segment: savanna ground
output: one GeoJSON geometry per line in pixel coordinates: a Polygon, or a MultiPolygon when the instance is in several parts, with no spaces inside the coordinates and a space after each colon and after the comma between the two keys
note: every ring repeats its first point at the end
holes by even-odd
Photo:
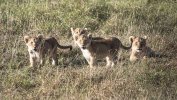
{"type": "Polygon", "coordinates": [[[92,99],[97,100],[104,99],[133,100],[131,99],[146,100],[177,100],[177,0],[0,0],[0,39],[1,43],[0,48],[0,100],[31,99],[58,99],[62,100],[69,99],[79,100],[92,99]],[[94,36],[100,36],[104,37],[115,36],[119,38],[125,45],[129,45],[128,38],[130,35],[141,36],[148,35],[148,45],[158,52],[169,56],[158,58],[152,58],[134,63],[129,62],[129,52],[121,50],[119,54],[120,59],[114,68],[105,68],[105,61],[99,62],[97,67],[92,70],[89,68],[87,63],[81,54],[81,51],[77,48],[71,51],[63,51],[58,50],[59,58],[59,66],[51,66],[48,62],[40,69],[30,70],[27,49],[23,40],[23,36],[27,34],[43,34],[46,36],[51,35],[56,37],[60,43],[65,45],[74,43],[70,31],[70,27],[87,27],[94,36]]]}

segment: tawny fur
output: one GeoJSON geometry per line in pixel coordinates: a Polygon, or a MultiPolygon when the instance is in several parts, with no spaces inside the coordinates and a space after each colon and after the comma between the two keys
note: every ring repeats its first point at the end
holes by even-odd
{"type": "Polygon", "coordinates": [[[88,34],[83,34],[79,36],[76,42],[76,43],[80,48],[83,54],[83,55],[89,64],[91,68],[94,66],[97,59],[101,59],[106,58],[107,64],[107,66],[114,66],[115,62],[115,59],[117,56],[119,49],[122,48],[127,50],[131,48],[131,47],[132,46],[128,47],[123,46],[121,42],[118,38],[114,37],[113,37],[106,39],[97,40],[93,40],[91,35],[90,34],[86,35],[88,34]]]}
{"type": "Polygon", "coordinates": [[[45,38],[41,35],[37,35],[39,36],[24,36],[24,40],[28,48],[29,56],[30,56],[29,61],[30,59],[30,65],[31,67],[35,66],[39,61],[41,65],[42,64],[43,64],[45,59],[44,59],[47,55],[50,58],[52,58],[52,65],[58,65],[57,52],[57,47],[63,49],[70,49],[71,51],[72,47],[73,46],[64,46],[60,45],[54,37],[51,37],[45,38]]]}
{"type": "Polygon", "coordinates": [[[132,43],[131,53],[130,57],[130,61],[136,61],[142,59],[146,59],[147,58],[155,55],[154,51],[149,47],[147,46],[146,41],[147,40],[147,36],[143,37],[145,38],[140,37],[130,36],[129,39],[132,43]]]}

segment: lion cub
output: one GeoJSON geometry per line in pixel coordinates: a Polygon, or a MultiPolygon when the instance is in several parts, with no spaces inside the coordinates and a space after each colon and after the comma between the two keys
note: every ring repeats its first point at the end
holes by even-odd
{"type": "Polygon", "coordinates": [[[151,57],[155,55],[155,53],[151,48],[146,45],[147,36],[143,37],[145,38],[140,37],[130,36],[129,39],[132,43],[131,53],[130,57],[130,61],[135,61],[139,59],[143,59],[142,58],[144,59],[148,57],[151,57]]]}
{"type": "Polygon", "coordinates": [[[54,37],[51,37],[45,38],[41,35],[37,35],[39,36],[24,36],[24,40],[28,48],[29,56],[30,56],[29,61],[30,59],[30,65],[31,67],[35,65],[36,65],[37,62],[41,62],[39,63],[42,64],[45,62],[43,61],[46,56],[46,53],[51,59],[52,57],[52,65],[58,65],[57,54],[57,47],[63,49],[70,49],[71,51],[72,47],[73,46],[64,46],[60,45],[54,37]]]}
{"type": "Polygon", "coordinates": [[[114,66],[114,63],[115,59],[117,56],[119,49],[122,48],[127,50],[131,48],[131,45],[130,47],[126,47],[122,45],[121,41],[117,38],[116,37],[112,37],[108,39],[94,40],[93,40],[91,35],[90,34],[86,35],[88,34],[83,34],[79,36],[78,37],[78,38],[76,42],[77,44],[80,48],[83,54],[83,55],[89,64],[91,68],[93,67],[97,59],[101,59],[106,58],[107,64],[106,66],[114,66]]]}
{"type": "MultiPolygon", "coordinates": [[[[87,28],[74,28],[76,29],[72,28],[71,27],[71,31],[75,44],[77,44],[76,41],[77,41],[79,36],[85,34],[86,35],[90,34],[89,33],[87,28]]],[[[105,38],[97,37],[92,37],[93,40],[100,40],[105,38]]]]}

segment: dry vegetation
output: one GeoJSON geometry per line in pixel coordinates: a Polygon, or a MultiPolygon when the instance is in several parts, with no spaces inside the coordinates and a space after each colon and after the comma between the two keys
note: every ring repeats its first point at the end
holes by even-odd
{"type": "Polygon", "coordinates": [[[0,0],[0,39],[1,43],[0,48],[0,100],[25,99],[58,99],[62,100],[69,99],[79,100],[92,99],[97,100],[104,99],[133,100],[131,99],[148,100],[177,100],[177,4],[176,0],[0,0]],[[27,34],[37,34],[52,35],[57,37],[61,44],[71,44],[72,39],[70,29],[70,27],[87,27],[94,36],[100,36],[104,37],[111,36],[117,36],[123,43],[128,45],[128,37],[132,35],[139,36],[148,35],[148,45],[158,52],[169,56],[158,58],[153,58],[134,63],[129,62],[129,53],[122,50],[119,55],[121,59],[114,68],[105,68],[105,62],[99,62],[97,67],[93,69],[87,68],[88,64],[87,63],[81,54],[81,51],[76,48],[72,52],[64,51],[58,52],[59,56],[59,66],[52,66],[48,63],[40,69],[35,69],[31,70],[29,67],[27,48],[23,40],[23,36],[27,34]]]}

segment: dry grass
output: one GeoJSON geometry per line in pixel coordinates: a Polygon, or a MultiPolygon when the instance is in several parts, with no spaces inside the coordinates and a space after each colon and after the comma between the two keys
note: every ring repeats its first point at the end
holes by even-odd
{"type": "Polygon", "coordinates": [[[143,100],[141,99],[150,100],[177,100],[177,61],[176,63],[177,55],[177,39],[176,35],[177,31],[177,6],[176,1],[172,0],[167,1],[167,0],[120,0],[117,1],[113,0],[14,0],[0,0],[0,39],[1,43],[0,48],[0,99],[4,100],[19,99],[77,99],[95,99],[93,100],[102,99],[108,99],[129,100],[136,99],[143,100]],[[132,35],[137,35],[139,36],[148,35],[148,45],[158,52],[169,56],[158,58],[152,58],[134,63],[129,62],[129,53],[122,50],[119,55],[123,60],[119,61],[115,67],[106,69],[104,61],[98,62],[98,66],[93,69],[87,68],[88,64],[83,57],[80,50],[76,48],[70,52],[58,50],[59,58],[59,66],[51,66],[48,62],[40,69],[30,69],[29,65],[27,49],[23,40],[23,36],[27,34],[37,34],[52,35],[57,37],[61,44],[71,44],[72,39],[70,31],[70,27],[86,27],[90,29],[94,36],[100,36],[104,37],[111,36],[117,36],[123,43],[128,45],[128,37],[132,35]]]}

